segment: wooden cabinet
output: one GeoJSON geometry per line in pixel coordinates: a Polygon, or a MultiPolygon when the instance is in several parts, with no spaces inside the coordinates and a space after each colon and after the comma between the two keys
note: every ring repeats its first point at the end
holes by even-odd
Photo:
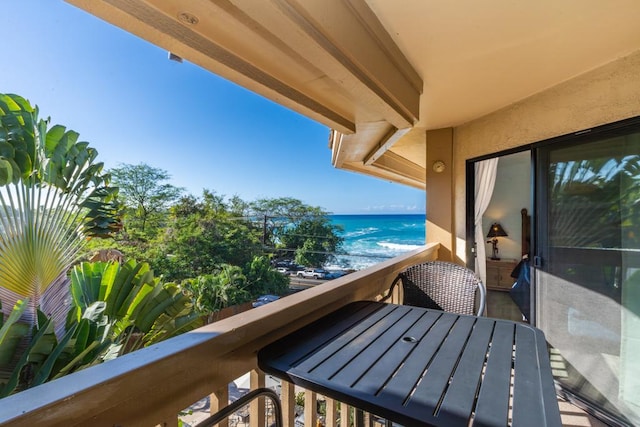
{"type": "Polygon", "coordinates": [[[510,276],[517,264],[517,261],[509,259],[495,260],[487,259],[486,264],[486,288],[492,290],[499,290],[506,291],[510,290],[516,279],[510,276]]]}

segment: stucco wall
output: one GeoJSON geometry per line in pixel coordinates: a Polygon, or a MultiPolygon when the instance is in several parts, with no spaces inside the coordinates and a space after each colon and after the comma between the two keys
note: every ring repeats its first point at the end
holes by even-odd
{"type": "Polygon", "coordinates": [[[454,129],[454,203],[455,231],[457,242],[456,254],[463,259],[465,251],[464,245],[465,233],[465,164],[466,160],[585,129],[640,115],[640,51],[632,55],[613,62],[563,83],[496,112],[460,126],[454,129]]]}

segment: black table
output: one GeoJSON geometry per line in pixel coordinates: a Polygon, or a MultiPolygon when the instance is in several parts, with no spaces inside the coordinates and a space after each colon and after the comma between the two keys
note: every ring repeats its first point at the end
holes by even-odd
{"type": "Polygon", "coordinates": [[[451,426],[561,426],[561,422],[545,339],[541,331],[526,324],[480,317],[460,315],[422,308],[366,301],[352,303],[265,347],[258,353],[258,364],[263,371],[308,389],[406,426],[422,425],[451,426]]]}

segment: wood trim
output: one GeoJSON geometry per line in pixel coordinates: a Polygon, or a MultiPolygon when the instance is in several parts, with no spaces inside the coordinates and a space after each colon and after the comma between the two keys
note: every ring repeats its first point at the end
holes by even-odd
{"type": "Polygon", "coordinates": [[[398,119],[388,117],[388,121],[398,127],[412,126],[419,119],[419,98],[422,91],[422,81],[397,48],[392,51],[390,47],[395,45],[378,20],[365,3],[360,0],[324,0],[318,1],[276,0],[282,11],[316,44],[335,61],[347,70],[356,81],[382,101],[397,115],[398,119]],[[404,126],[399,125],[398,118],[405,121],[404,126]],[[366,19],[360,15],[367,13],[366,19]]]}
{"type": "Polygon", "coordinates": [[[411,130],[411,128],[399,129],[392,127],[392,129],[381,139],[373,150],[365,157],[364,162],[365,166],[369,166],[373,164],[381,157],[386,154],[391,147],[400,139],[407,133],[411,130]]]}

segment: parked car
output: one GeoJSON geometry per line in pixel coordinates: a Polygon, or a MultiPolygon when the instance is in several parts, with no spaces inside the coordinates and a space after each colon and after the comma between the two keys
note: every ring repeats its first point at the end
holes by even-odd
{"type": "Polygon", "coordinates": [[[344,271],[340,271],[337,270],[333,271],[327,271],[327,274],[325,274],[325,278],[328,279],[333,279],[341,277],[345,275],[346,274],[344,271]]]}
{"type": "Polygon", "coordinates": [[[307,269],[300,271],[297,272],[297,277],[305,278],[324,279],[327,275],[328,272],[326,270],[314,268],[307,268],[307,269]]]}
{"type": "Polygon", "coordinates": [[[290,271],[288,268],[284,267],[277,267],[276,270],[281,273],[287,275],[291,272],[290,271]]]}
{"type": "Polygon", "coordinates": [[[274,295],[263,295],[259,297],[252,303],[253,308],[258,307],[277,300],[281,297],[274,295]]]}

